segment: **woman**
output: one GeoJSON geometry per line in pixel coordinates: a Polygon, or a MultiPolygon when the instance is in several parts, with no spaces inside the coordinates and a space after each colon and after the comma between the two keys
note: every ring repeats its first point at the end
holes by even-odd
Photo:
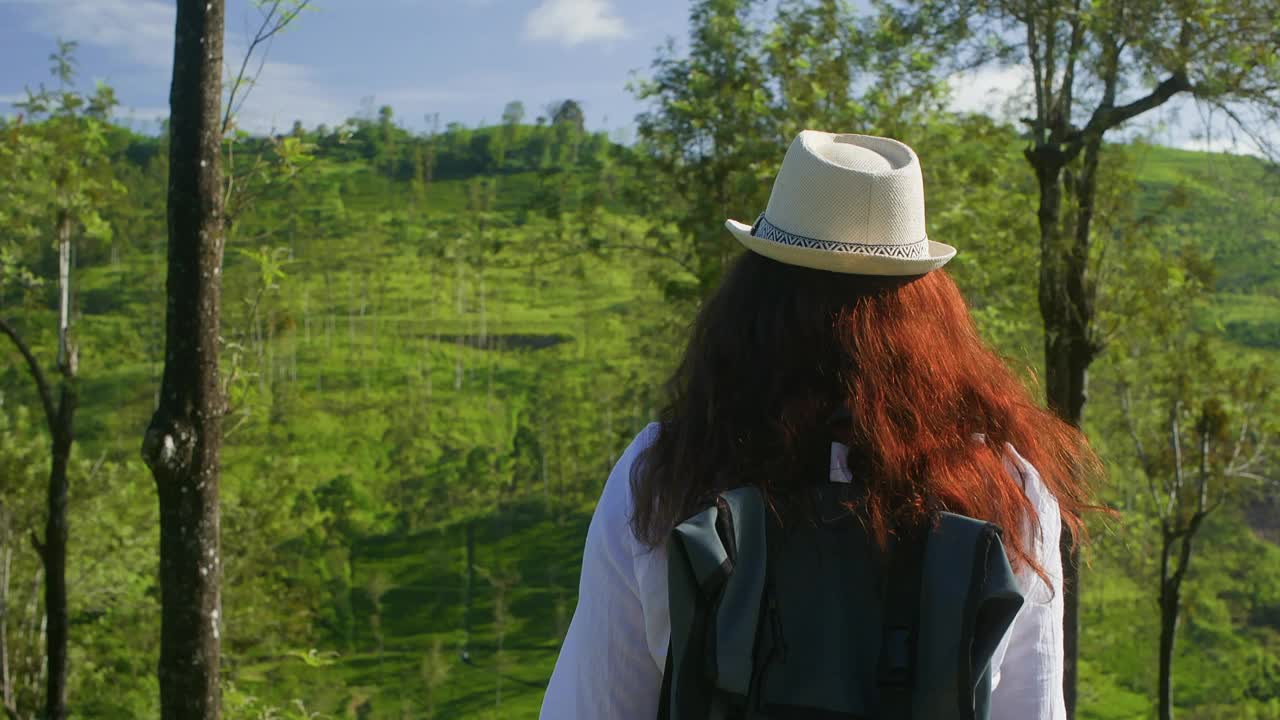
{"type": "Polygon", "coordinates": [[[760,487],[780,514],[796,504],[817,459],[832,482],[864,482],[866,499],[855,509],[873,538],[883,546],[897,522],[918,522],[934,507],[998,524],[1026,600],[992,659],[992,719],[1055,720],[1065,717],[1062,689],[1061,521],[1079,538],[1089,479],[1100,467],[1081,433],[1038,406],[1016,377],[978,337],[958,287],[941,268],[956,250],[926,238],[922,181],[917,158],[910,148],[891,139],[805,131],[791,144],[765,210],[753,227],[729,220],[729,231],[748,248],[698,315],[684,359],[668,385],[670,400],[659,423],[651,424],[632,443],[610,475],[587,534],[578,605],[544,700],[543,719],[652,719],[656,713],[669,635],[665,541],[672,529],[721,490],[746,485],[760,487]],[[834,443],[827,420],[838,412],[852,417],[834,443]]]}

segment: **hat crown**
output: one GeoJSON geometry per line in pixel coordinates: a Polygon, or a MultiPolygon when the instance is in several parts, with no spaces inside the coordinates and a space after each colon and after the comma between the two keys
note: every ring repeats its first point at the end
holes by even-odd
{"type": "Polygon", "coordinates": [[[923,182],[918,158],[909,146],[890,138],[853,134],[837,134],[808,130],[801,132],[790,145],[776,177],[766,210],[752,226],[729,218],[725,226],[748,249],[781,262],[834,272],[876,275],[914,275],[936,270],[955,256],[955,248],[926,238],[923,182]]]}
{"type": "Polygon", "coordinates": [[[773,186],[765,216],[772,225],[788,233],[816,240],[864,245],[916,245],[925,242],[926,235],[922,176],[916,154],[906,145],[888,138],[851,134],[835,134],[806,130],[794,140],[787,152],[773,186]]]}
{"type": "Polygon", "coordinates": [[[831,142],[819,144],[813,151],[821,158],[833,164],[848,170],[867,173],[878,173],[890,171],[893,167],[889,159],[875,151],[849,141],[837,135],[831,142]]]}

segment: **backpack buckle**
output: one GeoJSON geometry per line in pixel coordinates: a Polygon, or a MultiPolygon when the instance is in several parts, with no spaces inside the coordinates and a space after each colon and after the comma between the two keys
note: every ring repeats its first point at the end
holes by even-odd
{"type": "Polygon", "coordinates": [[[897,626],[886,628],[881,651],[882,656],[878,673],[878,684],[883,687],[908,687],[911,679],[910,647],[911,643],[911,631],[909,627],[897,626]]]}

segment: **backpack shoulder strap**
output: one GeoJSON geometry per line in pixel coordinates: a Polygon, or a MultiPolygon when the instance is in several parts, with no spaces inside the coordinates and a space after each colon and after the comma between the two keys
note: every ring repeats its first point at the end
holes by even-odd
{"type": "Polygon", "coordinates": [[[921,644],[918,650],[917,677],[931,678],[929,692],[914,693],[917,717],[938,718],[953,717],[983,720],[988,716],[991,656],[1024,601],[1000,540],[1000,530],[990,523],[943,511],[931,534],[924,560],[923,583],[919,599],[921,644]]]}
{"type": "Polygon", "coordinates": [[[667,543],[669,599],[671,633],[659,717],[674,720],[702,720],[713,713],[722,694],[745,701],[752,684],[754,644],[766,574],[765,508],[762,496],[757,488],[744,487],[720,494],[713,505],[690,518],[676,528],[667,543]]]}
{"type": "Polygon", "coordinates": [[[727,581],[716,611],[714,681],[719,689],[737,697],[746,698],[750,689],[753,672],[753,655],[767,570],[766,512],[762,495],[756,487],[742,487],[720,495],[725,507],[721,512],[731,520],[731,534],[736,560],[733,574],[727,581]]]}

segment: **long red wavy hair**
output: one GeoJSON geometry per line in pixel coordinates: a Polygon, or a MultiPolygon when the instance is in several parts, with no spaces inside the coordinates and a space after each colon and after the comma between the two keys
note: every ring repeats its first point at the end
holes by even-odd
{"type": "Polygon", "coordinates": [[[946,509],[1000,525],[1014,567],[1028,566],[1043,577],[1031,545],[1039,521],[1020,484],[1006,469],[1008,442],[1038,471],[1046,487],[1057,498],[1064,524],[1075,540],[1085,537],[1080,514],[1088,507],[1091,481],[1101,475],[1101,464],[1081,432],[1040,406],[1003,360],[980,339],[959,289],[943,270],[902,278],[849,275],[805,269],[744,252],[697,315],[684,357],[668,383],[659,436],[633,468],[631,481],[635,501],[632,528],[639,539],[652,546],[662,543],[676,524],[702,507],[719,490],[745,485],[759,486],[779,509],[817,477],[825,477],[831,438],[827,420],[842,403],[853,417],[838,438],[850,446],[849,467],[867,483],[867,501],[857,510],[874,538],[884,546],[895,524],[924,522],[933,509],[946,509]]]}

